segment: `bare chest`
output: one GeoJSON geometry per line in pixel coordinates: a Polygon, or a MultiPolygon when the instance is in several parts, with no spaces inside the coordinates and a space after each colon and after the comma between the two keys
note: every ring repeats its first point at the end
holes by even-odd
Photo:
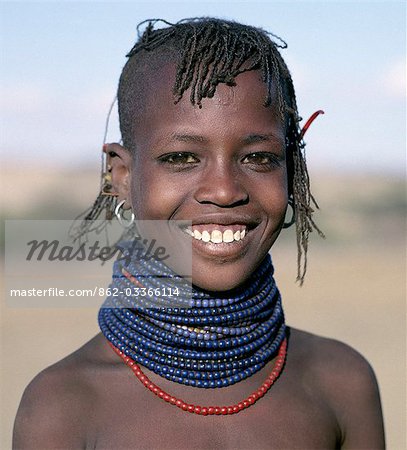
{"type": "Polygon", "coordinates": [[[292,386],[287,390],[283,382],[271,389],[266,396],[251,407],[234,415],[218,416],[199,416],[185,412],[174,406],[167,404],[139,385],[134,384],[124,397],[122,389],[112,389],[101,396],[95,404],[94,415],[89,422],[86,448],[107,449],[223,449],[319,449],[338,448],[337,443],[338,439],[335,419],[324,403],[298,387],[292,386]]]}

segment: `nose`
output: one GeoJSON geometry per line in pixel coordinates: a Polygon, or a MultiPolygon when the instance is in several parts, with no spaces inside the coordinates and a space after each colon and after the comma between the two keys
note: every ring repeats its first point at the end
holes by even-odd
{"type": "Polygon", "coordinates": [[[207,167],[207,170],[203,171],[195,190],[194,197],[199,203],[206,204],[213,204],[222,207],[229,207],[236,206],[247,203],[249,199],[249,195],[244,183],[241,175],[231,162],[215,162],[207,167]]]}

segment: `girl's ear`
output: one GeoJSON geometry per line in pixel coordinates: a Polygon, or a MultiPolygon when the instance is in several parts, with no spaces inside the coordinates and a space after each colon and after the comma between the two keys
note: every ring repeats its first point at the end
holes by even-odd
{"type": "Polygon", "coordinates": [[[107,170],[111,175],[112,191],[118,195],[117,200],[120,202],[125,199],[124,209],[131,209],[130,183],[131,169],[132,159],[129,151],[118,143],[104,144],[103,150],[106,154],[107,162],[107,170]]]}

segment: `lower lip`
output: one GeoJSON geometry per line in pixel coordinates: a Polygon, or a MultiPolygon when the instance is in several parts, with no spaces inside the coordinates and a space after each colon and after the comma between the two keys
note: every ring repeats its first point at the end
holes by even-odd
{"type": "Polygon", "coordinates": [[[196,239],[183,232],[186,238],[192,240],[192,248],[202,254],[206,256],[223,257],[235,257],[241,255],[249,243],[252,237],[252,231],[247,232],[243,239],[238,241],[234,241],[230,243],[224,243],[224,242],[216,244],[211,242],[205,242],[201,240],[196,239]]]}

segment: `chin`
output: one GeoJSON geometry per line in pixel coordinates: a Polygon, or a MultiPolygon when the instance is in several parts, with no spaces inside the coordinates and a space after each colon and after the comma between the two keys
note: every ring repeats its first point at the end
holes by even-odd
{"type": "Polygon", "coordinates": [[[262,259],[252,264],[236,264],[224,262],[223,264],[218,264],[209,268],[194,264],[193,263],[192,278],[194,287],[208,291],[215,292],[226,292],[237,288],[246,282],[247,280],[261,262],[263,258],[262,259]]]}

